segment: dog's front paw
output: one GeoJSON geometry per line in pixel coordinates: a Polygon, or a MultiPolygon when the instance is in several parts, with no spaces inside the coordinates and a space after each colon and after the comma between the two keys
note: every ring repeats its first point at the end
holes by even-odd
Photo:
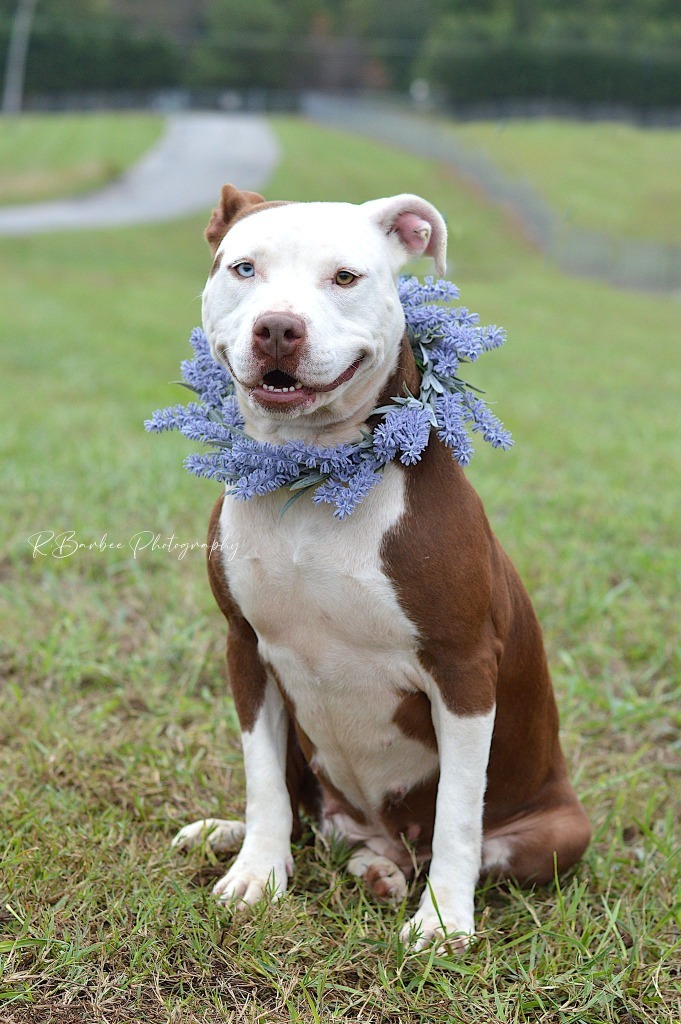
{"type": "Polygon", "coordinates": [[[443,906],[435,907],[430,892],[426,891],[416,914],[405,924],[400,933],[400,940],[410,951],[417,952],[436,941],[440,953],[459,953],[465,951],[474,933],[472,913],[449,910],[443,906]]]}
{"type": "Polygon", "coordinates": [[[214,886],[213,893],[222,902],[231,906],[237,910],[251,906],[265,899],[278,900],[286,891],[289,877],[293,872],[293,860],[289,857],[272,863],[255,861],[240,855],[227,873],[214,886]]]}
{"type": "Polygon", "coordinates": [[[176,835],[172,841],[171,848],[178,851],[186,850],[199,846],[205,841],[215,853],[236,852],[241,848],[245,835],[245,826],[243,821],[215,819],[210,818],[200,820],[183,827],[176,835]]]}

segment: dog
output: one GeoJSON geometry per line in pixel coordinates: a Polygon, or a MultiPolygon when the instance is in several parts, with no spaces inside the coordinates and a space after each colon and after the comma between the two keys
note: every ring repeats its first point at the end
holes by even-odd
{"type": "MultiPolygon", "coordinates": [[[[381,900],[401,902],[416,868],[431,862],[418,910],[400,936],[414,950],[433,942],[463,949],[474,932],[474,891],[480,877],[511,878],[522,884],[545,883],[578,861],[590,841],[589,822],[570,783],[558,736],[558,715],[538,621],[519,577],[489,526],[481,501],[451,454],[433,433],[421,460],[410,467],[393,461],[356,511],[343,522],[305,495],[280,516],[283,499],[279,491],[244,503],[226,494],[217,501],[210,520],[208,551],[229,542],[230,558],[208,558],[211,590],[228,621],[227,674],[241,728],[247,791],[245,824],[208,818],[182,828],[174,845],[188,847],[206,838],[215,850],[241,849],[213,892],[236,908],[283,895],[293,871],[291,841],[300,831],[300,808],[317,817],[323,832],[339,837],[352,847],[348,868],[381,900]]],[[[440,213],[424,199],[408,194],[357,204],[266,202],[261,195],[226,185],[205,234],[214,258],[203,296],[203,323],[214,357],[233,377],[246,431],[259,441],[281,443],[294,438],[327,447],[357,441],[375,409],[405,390],[418,394],[420,383],[396,286],[398,271],[411,258],[430,255],[440,276],[446,268],[446,228],[440,213]]]]}

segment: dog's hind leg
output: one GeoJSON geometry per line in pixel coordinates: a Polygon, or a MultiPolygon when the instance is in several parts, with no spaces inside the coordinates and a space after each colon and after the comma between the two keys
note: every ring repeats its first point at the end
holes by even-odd
{"type": "Polygon", "coordinates": [[[175,836],[170,847],[176,850],[187,850],[202,845],[205,841],[215,853],[235,853],[241,848],[245,835],[245,825],[243,821],[208,818],[199,820],[183,827],[175,836]]]}
{"type": "Polygon", "coordinates": [[[578,861],[590,842],[590,827],[586,815],[577,798],[568,801],[531,812],[485,830],[483,845],[481,876],[499,880],[510,878],[522,885],[545,884],[578,861]]]}
{"type": "Polygon", "coordinates": [[[399,902],[404,898],[407,892],[407,880],[404,873],[392,860],[376,853],[367,847],[363,846],[354,851],[347,865],[347,870],[352,874],[362,879],[377,899],[388,902],[399,902]]]}

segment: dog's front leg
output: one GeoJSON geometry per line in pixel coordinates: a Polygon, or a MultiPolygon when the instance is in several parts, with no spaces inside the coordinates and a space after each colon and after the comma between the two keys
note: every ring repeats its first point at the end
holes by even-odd
{"type": "Polygon", "coordinates": [[[242,848],[227,874],[216,883],[213,891],[222,901],[239,906],[254,904],[267,895],[276,899],[286,891],[288,877],[294,872],[291,852],[292,810],[285,777],[288,724],[288,715],[276,684],[268,678],[263,699],[251,728],[242,732],[242,742],[246,780],[246,830],[242,848]]]}
{"type": "Polygon", "coordinates": [[[436,802],[436,813],[432,844],[432,858],[428,878],[418,911],[402,930],[401,939],[413,949],[421,949],[434,939],[447,940],[446,947],[463,949],[474,930],[474,890],[479,875],[481,859],[483,802],[486,783],[486,773],[494,721],[494,708],[482,714],[468,715],[456,714],[449,709],[437,686],[428,695],[431,701],[431,712],[439,749],[440,773],[436,802]]]}

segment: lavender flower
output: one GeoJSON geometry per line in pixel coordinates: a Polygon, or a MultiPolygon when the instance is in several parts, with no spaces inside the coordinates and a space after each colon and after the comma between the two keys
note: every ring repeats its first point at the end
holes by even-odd
{"type": "Polygon", "coordinates": [[[399,280],[398,289],[400,300],[406,312],[411,309],[431,302],[447,302],[456,301],[459,296],[459,289],[454,283],[441,279],[436,281],[432,276],[427,276],[421,284],[416,277],[408,278],[404,277],[399,280]]]}
{"type": "Polygon", "coordinates": [[[491,443],[493,447],[508,450],[513,444],[509,431],[505,430],[499,420],[486,406],[482,400],[466,395],[465,400],[466,410],[466,419],[472,423],[472,429],[482,434],[485,441],[491,443]]]}
{"type": "Polygon", "coordinates": [[[376,410],[382,417],[371,435],[355,443],[326,448],[295,440],[279,445],[258,442],[246,434],[230,374],[213,359],[206,335],[197,327],[190,338],[195,358],[181,362],[183,381],[200,400],[155,411],[144,427],[151,432],[178,430],[186,437],[210,445],[211,451],[189,455],[183,464],[193,474],[224,482],[229,492],[244,501],[287,487],[292,491],[291,501],[308,489],[313,490],[312,502],[334,504],[334,517],[345,520],[380,480],[383,468],[394,459],[408,466],[420,461],[434,427],[439,440],[451,449],[454,459],[465,467],[474,453],[468,429],[481,434],[485,441],[504,450],[513,444],[509,433],[481,399],[457,375],[461,362],[474,362],[482,353],[501,346],[506,334],[498,326],[479,327],[478,316],[464,307],[451,307],[460,295],[454,283],[429,277],[422,284],[415,278],[403,279],[397,284],[412,347],[422,375],[420,396],[393,396],[391,408],[376,410]]]}

